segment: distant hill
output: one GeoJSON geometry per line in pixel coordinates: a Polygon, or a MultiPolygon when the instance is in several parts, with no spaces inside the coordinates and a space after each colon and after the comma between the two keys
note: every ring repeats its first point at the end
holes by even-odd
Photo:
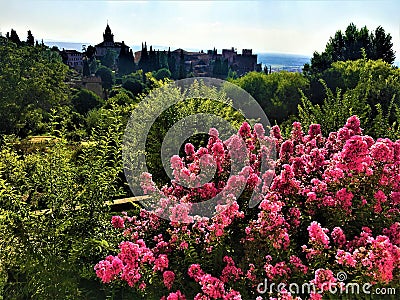
{"type": "MultiPolygon", "coordinates": [[[[87,43],[69,42],[48,41],[47,42],[45,39],[44,44],[50,47],[57,46],[61,51],[64,47],[64,49],[73,50],[82,51],[82,45],[87,45],[85,46],[91,45],[91,43],[87,43]]],[[[92,45],[94,45],[93,43],[92,45]]]]}

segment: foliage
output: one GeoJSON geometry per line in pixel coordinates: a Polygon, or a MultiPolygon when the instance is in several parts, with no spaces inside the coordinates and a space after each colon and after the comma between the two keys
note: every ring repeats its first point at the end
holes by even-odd
{"type": "Polygon", "coordinates": [[[111,125],[112,127],[115,123],[119,124],[119,134],[122,134],[123,130],[125,127],[128,119],[137,102],[138,101],[134,100],[125,93],[119,93],[112,97],[111,97],[105,101],[103,106],[97,109],[91,110],[88,114],[86,118],[86,131],[89,136],[95,132],[101,135],[106,134],[111,125]]]}
{"type": "Polygon", "coordinates": [[[122,195],[123,189],[121,160],[119,151],[123,126],[120,115],[116,115],[113,122],[109,122],[107,128],[92,128],[90,142],[83,144],[67,144],[64,139],[56,139],[46,145],[45,150],[21,154],[12,148],[17,143],[5,141],[0,153],[0,200],[1,206],[0,229],[0,257],[3,294],[6,299],[80,299],[90,297],[94,299],[105,298],[107,293],[93,279],[92,269],[95,261],[112,249],[114,241],[109,230],[108,214],[109,209],[105,202],[122,195]]]}
{"type": "Polygon", "coordinates": [[[68,92],[65,80],[67,75],[68,67],[63,64],[58,53],[52,51],[44,47],[39,46],[35,47],[17,47],[12,43],[8,42],[0,45],[0,61],[2,62],[0,66],[0,132],[3,134],[18,134],[22,136],[32,133],[39,133],[43,132],[43,123],[47,117],[51,109],[62,105],[68,104],[68,92]]]}
{"type": "Polygon", "coordinates": [[[101,64],[106,67],[112,69],[115,67],[115,63],[118,56],[118,54],[116,51],[109,49],[108,48],[105,54],[100,60],[101,60],[101,64]]]}
{"type": "Polygon", "coordinates": [[[61,106],[51,110],[49,118],[49,123],[46,124],[46,131],[50,136],[59,137],[59,138],[63,137],[69,141],[73,141],[78,142],[85,138],[86,134],[84,128],[86,124],[83,116],[77,112],[70,106],[61,106]]]}
{"type": "Polygon", "coordinates": [[[7,33],[7,37],[10,41],[14,43],[18,46],[21,46],[22,44],[20,39],[17,33],[14,29],[11,29],[11,34],[7,33]]]}
{"type": "Polygon", "coordinates": [[[370,60],[365,58],[360,60],[334,63],[331,70],[340,74],[341,82],[336,86],[340,88],[346,93],[349,89],[358,99],[365,98],[370,107],[375,107],[379,102],[386,111],[388,109],[393,97],[396,104],[400,106],[400,70],[381,60],[370,60]]]}
{"type": "Polygon", "coordinates": [[[226,78],[228,75],[229,70],[228,61],[227,59],[221,59],[217,57],[213,63],[213,71],[212,73],[214,77],[221,78],[226,78]]]}
{"type": "Polygon", "coordinates": [[[271,122],[275,122],[280,123],[287,119],[290,115],[297,113],[297,107],[300,102],[301,96],[300,90],[307,92],[308,90],[308,80],[298,73],[291,73],[283,71],[267,75],[263,73],[251,72],[235,80],[230,81],[245,90],[254,97],[266,113],[271,122]]]}
{"type": "Polygon", "coordinates": [[[34,46],[34,42],[35,42],[34,38],[30,30],[28,30],[27,39],[26,44],[30,46],[34,46]]]}
{"type": "Polygon", "coordinates": [[[135,68],[134,58],[132,50],[128,51],[128,49],[126,45],[122,41],[121,50],[118,57],[118,71],[119,75],[123,75],[128,74],[133,72],[135,68]]]}
{"type": "Polygon", "coordinates": [[[133,78],[133,76],[127,76],[123,81],[122,87],[132,93],[133,96],[136,96],[142,93],[144,89],[145,85],[142,80],[142,76],[140,74],[140,78],[133,78]]]}
{"type": "Polygon", "coordinates": [[[109,68],[105,66],[100,66],[97,70],[95,74],[97,75],[95,76],[100,76],[102,80],[102,85],[103,89],[107,90],[111,89],[115,81],[114,75],[110,68],[109,68]]]}
{"type": "Polygon", "coordinates": [[[102,102],[102,99],[92,91],[84,89],[80,89],[80,90],[76,92],[76,94],[72,96],[72,103],[77,112],[83,115],[85,115],[91,110],[95,108],[100,106],[102,102]]]}
{"type": "Polygon", "coordinates": [[[370,108],[365,101],[360,101],[352,95],[348,94],[342,95],[340,88],[335,96],[322,80],[322,83],[325,87],[327,96],[322,105],[313,105],[303,93],[301,105],[299,105],[299,118],[302,124],[306,127],[312,124],[320,124],[324,135],[328,135],[331,131],[339,129],[341,125],[351,116],[354,114],[358,116],[363,124],[368,120],[368,116],[370,112],[370,108]]]}
{"type": "Polygon", "coordinates": [[[327,79],[327,83],[320,79],[320,83],[324,88],[326,95],[324,102],[319,104],[314,104],[303,95],[302,103],[299,107],[299,117],[303,125],[307,126],[313,123],[321,124],[325,134],[339,129],[340,125],[349,117],[354,114],[358,115],[362,126],[368,134],[374,137],[388,137],[394,139],[400,138],[399,127],[400,120],[398,113],[400,105],[400,70],[399,70],[380,60],[375,61],[364,58],[359,60],[333,63],[331,68],[324,72],[323,77],[327,79]],[[337,89],[335,96],[327,84],[329,84],[337,89]]]}
{"type": "Polygon", "coordinates": [[[278,126],[271,128],[271,136],[266,136],[262,125],[256,125],[253,131],[246,122],[224,145],[215,129],[210,130],[210,138],[206,148],[195,149],[191,144],[185,145],[185,155],[171,157],[174,181],[158,190],[150,174],[143,174],[142,189],[160,202],[156,214],[167,218],[162,220],[152,212],[142,210],[139,215],[113,216],[111,221],[121,238],[117,255],[109,255],[95,266],[96,275],[107,285],[111,282],[123,283],[141,294],[143,299],[252,299],[266,296],[270,299],[294,299],[297,295],[315,299],[330,298],[330,291],[341,289],[347,283],[368,283],[373,287],[399,287],[400,223],[400,140],[393,142],[388,139],[375,140],[362,134],[358,118],[352,115],[338,132],[331,132],[328,137],[322,136],[320,125],[312,124],[307,134],[302,131],[300,123],[294,122],[290,139],[283,140],[278,126]],[[221,201],[210,207],[218,213],[212,218],[197,216],[192,212],[193,205],[220,194],[221,201]],[[274,171],[260,172],[259,164],[275,147],[279,155],[274,171]],[[229,175],[229,165],[237,154],[240,160],[247,158],[249,163],[236,175],[229,175]],[[217,170],[210,182],[189,188],[187,182],[194,184],[203,177],[202,171],[210,168],[217,170]],[[287,289],[289,283],[308,284],[315,287],[297,294],[290,294],[287,289]],[[268,295],[261,295],[256,288],[267,279],[269,285],[280,285],[279,292],[268,287],[268,295]],[[247,204],[253,192],[261,202],[258,207],[252,209],[247,204]],[[238,149],[241,139],[247,142],[245,152],[229,152],[227,148],[238,149]],[[247,187],[238,197],[232,194],[242,183],[247,187]],[[347,281],[341,284],[338,272],[346,272],[347,281]]]}
{"type": "MultiPolygon", "coordinates": [[[[231,100],[222,92],[208,87],[201,81],[195,81],[183,94],[187,93],[187,97],[183,98],[179,88],[165,89],[161,91],[154,91],[148,96],[151,101],[148,108],[150,112],[155,107],[163,107],[162,103],[167,98],[177,99],[176,103],[161,113],[152,125],[146,140],[146,161],[148,169],[154,174],[157,181],[161,183],[166,183],[169,179],[164,170],[160,154],[161,146],[166,134],[170,128],[180,120],[192,115],[201,114],[211,114],[221,117],[233,125],[233,127],[238,128],[243,120],[242,114],[230,106],[231,100]]],[[[201,138],[201,134],[191,140],[197,147],[207,141],[201,138]]],[[[141,102],[141,108],[146,109],[143,105],[141,102]]],[[[212,126],[211,122],[208,126],[212,126]]]]}
{"type": "Polygon", "coordinates": [[[306,72],[310,72],[312,74],[320,73],[329,68],[333,62],[340,61],[355,60],[363,58],[362,50],[363,48],[367,57],[374,60],[381,59],[389,64],[393,64],[395,58],[391,34],[386,34],[384,29],[380,26],[377,27],[375,31],[370,33],[366,26],[359,29],[352,23],[350,23],[343,34],[341,30],[336,32],[334,36],[329,39],[324,52],[320,53],[314,52],[313,56],[311,59],[311,66],[306,66],[306,72]]]}
{"type": "MultiPolygon", "coordinates": [[[[142,70],[143,74],[150,72],[156,72],[161,69],[169,69],[173,75],[175,71],[175,64],[172,66],[170,58],[172,57],[169,49],[168,54],[164,51],[161,52],[157,50],[157,51],[153,50],[152,45],[148,51],[146,43],[143,45],[142,43],[141,55],[140,59],[138,63],[138,70],[142,70]]],[[[165,78],[165,77],[156,76],[158,80],[165,78]]]]}
{"type": "Polygon", "coordinates": [[[172,75],[169,69],[167,68],[162,68],[155,72],[153,72],[154,76],[157,80],[162,80],[171,78],[172,75]]]}

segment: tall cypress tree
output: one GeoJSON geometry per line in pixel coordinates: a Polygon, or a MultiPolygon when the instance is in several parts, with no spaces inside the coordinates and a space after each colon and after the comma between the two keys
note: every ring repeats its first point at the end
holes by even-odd
{"type": "Polygon", "coordinates": [[[159,62],[160,68],[166,68],[168,69],[169,67],[167,54],[165,50],[164,50],[160,53],[159,54],[159,62]]]}
{"type": "Polygon", "coordinates": [[[34,42],[34,38],[31,32],[31,30],[28,30],[27,41],[26,40],[27,45],[32,46],[34,46],[35,40],[34,42]]]}
{"type": "Polygon", "coordinates": [[[83,60],[83,76],[85,77],[89,77],[91,75],[89,63],[89,59],[86,57],[84,57],[83,60]]]}
{"type": "Polygon", "coordinates": [[[218,56],[214,61],[213,66],[213,74],[215,77],[219,77],[222,71],[222,65],[221,60],[218,56]]]}
{"type": "Polygon", "coordinates": [[[146,42],[145,41],[144,46],[142,42],[142,46],[141,55],[138,65],[138,68],[143,70],[143,74],[144,74],[149,71],[149,54],[148,54],[146,42]]]}
{"type": "Polygon", "coordinates": [[[19,47],[21,44],[21,42],[19,37],[17,33],[14,29],[11,29],[11,33],[9,37],[10,41],[11,41],[18,45],[19,47]]]}
{"type": "Polygon", "coordinates": [[[157,56],[155,51],[152,46],[150,46],[149,55],[149,67],[148,71],[152,71],[157,70],[157,56]]]}
{"type": "Polygon", "coordinates": [[[124,42],[122,42],[120,53],[118,59],[118,71],[120,75],[125,75],[134,72],[135,65],[134,62],[133,54],[132,50],[129,50],[129,47],[124,44],[124,42]]]}
{"type": "Polygon", "coordinates": [[[185,64],[185,59],[183,49],[181,49],[180,56],[179,70],[178,79],[183,79],[187,77],[187,74],[185,64]]]}

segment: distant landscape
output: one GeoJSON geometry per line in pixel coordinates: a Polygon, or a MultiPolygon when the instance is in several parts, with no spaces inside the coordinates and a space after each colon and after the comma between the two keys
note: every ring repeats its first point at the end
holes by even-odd
{"type": "MultiPolygon", "coordinates": [[[[282,70],[296,72],[300,72],[305,63],[310,63],[310,56],[301,55],[299,54],[277,53],[254,53],[258,55],[258,63],[261,63],[263,67],[266,66],[271,67],[271,71],[280,71],[282,70]]],[[[64,42],[50,41],[43,42],[48,46],[57,46],[60,50],[64,49],[68,49],[73,50],[82,51],[82,44],[87,46],[91,44],[83,42],[81,43],[64,42]]],[[[154,49],[162,50],[168,50],[168,46],[163,46],[153,45],[154,49]]],[[[131,48],[134,52],[141,50],[141,46],[137,45],[132,45],[131,48]]],[[[183,50],[192,51],[201,51],[201,49],[187,48],[183,50]]],[[[172,50],[176,50],[172,46],[172,50]]],[[[203,49],[205,51],[209,49],[203,49]]],[[[210,45],[210,49],[212,48],[210,45]]]]}
{"type": "MultiPolygon", "coordinates": [[[[302,68],[305,63],[310,63],[311,56],[308,56],[299,54],[279,53],[270,53],[266,52],[264,53],[256,53],[258,56],[258,63],[262,63],[262,67],[266,66],[271,67],[271,71],[282,71],[301,72],[302,68]]],[[[79,43],[67,42],[47,41],[43,41],[48,47],[57,46],[60,50],[64,48],[67,49],[73,49],[78,51],[82,51],[82,45],[89,45],[92,43],[79,43]]],[[[141,51],[141,46],[137,45],[132,45],[131,47],[133,51],[141,51]]],[[[168,46],[157,46],[157,45],[153,48],[161,50],[168,50],[168,46]]],[[[400,61],[395,61],[393,64],[400,68],[400,61]]],[[[199,51],[199,49],[194,49],[188,48],[184,50],[193,51],[199,51]]]]}

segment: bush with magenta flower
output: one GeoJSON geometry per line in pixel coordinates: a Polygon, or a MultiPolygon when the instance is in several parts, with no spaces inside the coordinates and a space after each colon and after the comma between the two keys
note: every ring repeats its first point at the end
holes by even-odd
{"type": "Polygon", "coordinates": [[[300,123],[294,122],[290,138],[283,139],[277,126],[271,127],[271,135],[266,135],[261,125],[255,125],[253,130],[244,122],[237,135],[224,142],[220,140],[215,129],[210,129],[210,138],[206,147],[197,150],[190,144],[185,146],[185,157],[171,157],[174,178],[170,184],[158,190],[150,174],[143,174],[142,188],[159,202],[156,212],[143,210],[136,216],[124,215],[112,218],[112,223],[121,236],[121,242],[117,250],[95,266],[96,275],[106,284],[115,281],[124,282],[148,299],[320,299],[331,296],[328,287],[336,287],[337,299],[346,282],[368,283],[378,287],[399,287],[400,272],[400,140],[376,139],[363,135],[358,118],[354,116],[349,118],[343,128],[324,137],[319,125],[314,124],[304,133],[300,123]],[[271,284],[312,284],[317,291],[294,293],[285,288],[261,294],[257,287],[266,280],[271,284]],[[196,215],[193,209],[197,204],[222,194],[212,209],[215,213],[208,217],[196,215]],[[235,159],[245,161],[244,167],[236,173],[231,164],[235,159]],[[215,174],[209,182],[203,183],[204,170],[214,170],[215,174]],[[245,146],[244,151],[232,151],[241,140],[245,146]],[[338,272],[346,272],[347,278],[345,282],[337,277],[338,272]],[[251,198],[260,203],[254,207],[248,204],[251,198]],[[268,159],[275,150],[279,159],[268,159]],[[263,159],[268,168],[261,170],[263,159]],[[241,185],[246,187],[237,193],[241,185]]]}

